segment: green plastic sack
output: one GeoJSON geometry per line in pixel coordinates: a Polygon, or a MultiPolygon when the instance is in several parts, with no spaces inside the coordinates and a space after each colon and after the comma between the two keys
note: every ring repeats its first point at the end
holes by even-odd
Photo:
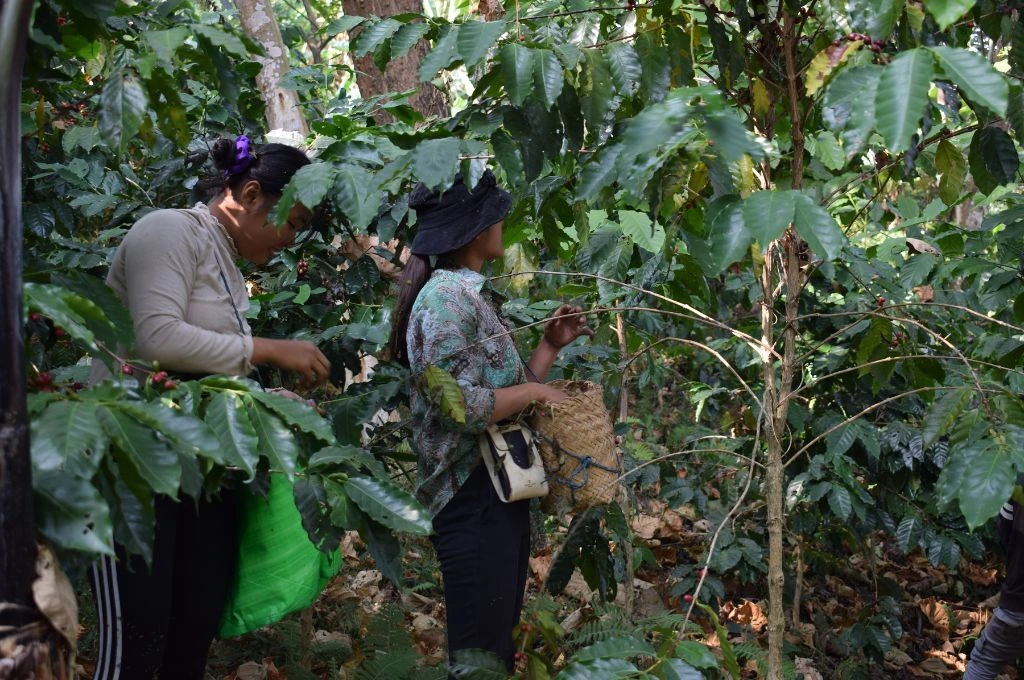
{"type": "Polygon", "coordinates": [[[219,637],[224,638],[245,634],[279,620],[288,614],[308,607],[340,568],[342,563],[340,549],[328,555],[317,549],[309,539],[294,501],[292,484],[282,475],[271,475],[266,499],[244,490],[240,504],[240,537],[238,563],[234,580],[229,592],[219,627],[219,637]]]}

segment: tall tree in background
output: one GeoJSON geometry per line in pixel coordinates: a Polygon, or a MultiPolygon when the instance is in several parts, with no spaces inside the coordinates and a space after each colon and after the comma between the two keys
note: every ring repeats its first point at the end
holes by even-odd
{"type": "MultiPolygon", "coordinates": [[[[419,40],[405,55],[390,61],[383,73],[376,64],[373,55],[352,56],[357,71],[356,78],[362,98],[368,98],[391,92],[418,90],[410,99],[410,104],[425,116],[447,117],[450,113],[450,107],[443,93],[430,83],[421,83],[419,77],[419,67],[423,57],[431,50],[426,40],[419,40]]],[[[422,0],[343,0],[344,13],[349,16],[374,17],[386,17],[406,13],[422,13],[422,0]]],[[[349,34],[354,44],[360,32],[358,28],[349,34]]]]}
{"type": "Polygon", "coordinates": [[[257,77],[257,84],[266,105],[266,117],[270,129],[277,129],[308,134],[309,129],[300,107],[299,98],[295,92],[281,87],[281,80],[289,69],[289,57],[288,48],[284,43],[278,23],[270,3],[266,0],[235,0],[245,33],[261,45],[265,54],[256,58],[263,64],[263,69],[257,77]]]}

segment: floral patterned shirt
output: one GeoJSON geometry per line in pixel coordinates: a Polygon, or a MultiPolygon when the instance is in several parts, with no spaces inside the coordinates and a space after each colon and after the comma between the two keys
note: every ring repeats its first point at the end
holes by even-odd
{"type": "Polygon", "coordinates": [[[524,365],[509,334],[491,338],[512,329],[502,317],[496,295],[485,287],[487,279],[479,273],[464,268],[456,270],[437,269],[418,295],[411,311],[406,340],[412,376],[417,377],[430,365],[436,365],[450,373],[459,383],[465,399],[466,423],[455,423],[417,389],[411,389],[412,445],[418,457],[418,479],[416,495],[433,517],[437,515],[465,482],[480,460],[477,439],[489,423],[495,404],[494,390],[526,382],[524,365]]]}

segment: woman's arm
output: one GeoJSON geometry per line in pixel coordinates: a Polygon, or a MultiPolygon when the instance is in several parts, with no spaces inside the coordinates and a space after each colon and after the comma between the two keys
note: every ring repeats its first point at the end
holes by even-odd
{"type": "Polygon", "coordinates": [[[531,378],[542,382],[546,377],[560,350],[581,335],[593,336],[594,331],[588,327],[581,307],[573,307],[563,304],[554,312],[546,325],[543,337],[528,361],[528,365],[532,374],[531,378]]]}
{"type": "Polygon", "coordinates": [[[565,393],[549,385],[537,382],[529,382],[494,390],[494,407],[489,420],[491,424],[499,422],[517,414],[534,402],[541,403],[556,403],[568,397],[565,393]]]}

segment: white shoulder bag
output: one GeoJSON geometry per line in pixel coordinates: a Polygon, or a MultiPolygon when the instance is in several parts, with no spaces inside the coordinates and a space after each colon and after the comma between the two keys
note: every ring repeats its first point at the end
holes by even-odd
{"type": "Polygon", "coordinates": [[[531,431],[527,426],[517,424],[491,424],[479,438],[480,452],[499,499],[506,503],[548,495],[548,486],[545,470],[531,431]]]}

